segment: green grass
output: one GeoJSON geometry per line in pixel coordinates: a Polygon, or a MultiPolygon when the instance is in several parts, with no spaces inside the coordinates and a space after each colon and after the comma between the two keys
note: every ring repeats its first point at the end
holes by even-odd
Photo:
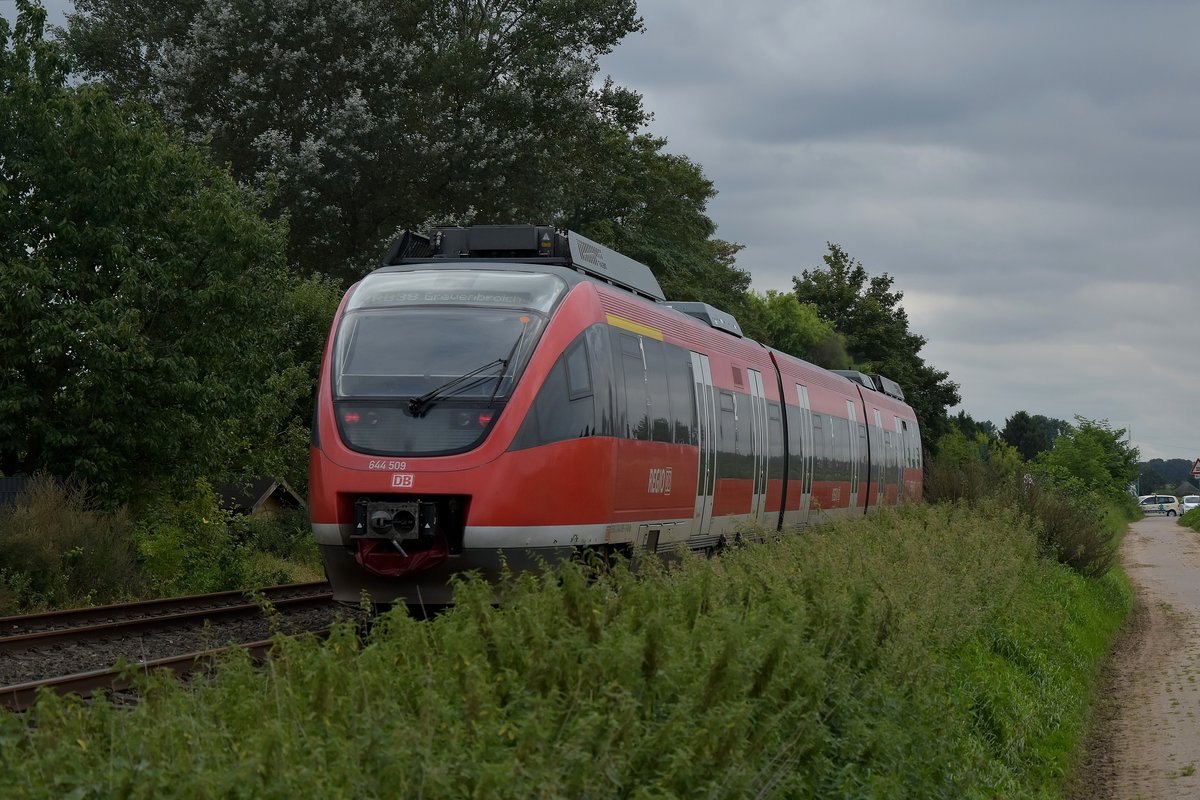
{"type": "Polygon", "coordinates": [[[914,507],[742,548],[713,560],[691,558],[669,570],[650,567],[637,579],[621,568],[599,577],[574,564],[549,577],[520,576],[504,587],[501,607],[493,608],[490,588],[468,580],[459,585],[457,609],[427,623],[392,613],[363,641],[347,626],[326,641],[280,641],[277,656],[264,671],[234,656],[209,680],[188,690],[165,678],[144,683],[145,701],[131,711],[44,696],[28,725],[13,717],[0,717],[0,795],[7,797],[422,797],[426,798],[675,797],[1054,797],[1075,762],[1095,675],[1130,604],[1129,587],[1116,572],[1091,580],[1037,554],[1036,536],[1014,512],[984,501],[971,514],[948,507],[914,507]]]}
{"type": "Polygon", "coordinates": [[[1177,523],[1183,525],[1199,532],[1200,532],[1200,507],[1179,516],[1177,523]]]}

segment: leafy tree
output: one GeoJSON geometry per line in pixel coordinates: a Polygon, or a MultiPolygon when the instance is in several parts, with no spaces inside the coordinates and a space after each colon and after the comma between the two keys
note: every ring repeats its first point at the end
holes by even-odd
{"type": "Polygon", "coordinates": [[[977,421],[964,411],[960,410],[958,414],[950,419],[952,426],[962,433],[969,439],[974,439],[979,433],[988,438],[999,438],[999,432],[991,421],[977,421]]]}
{"type": "Polygon", "coordinates": [[[748,290],[736,315],[744,334],[766,345],[827,368],[841,369],[850,367],[849,357],[845,354],[843,338],[834,331],[832,325],[819,317],[813,307],[799,303],[794,294],[769,290],[764,294],[748,290]]]}
{"type": "Polygon", "coordinates": [[[1139,467],[1138,484],[1141,494],[1146,494],[1156,492],[1168,485],[1160,473],[1151,467],[1143,465],[1139,467]]]}
{"type": "Polygon", "coordinates": [[[1031,415],[1023,410],[1017,412],[1006,421],[1005,426],[1000,435],[1008,443],[1017,449],[1026,461],[1032,461],[1042,452],[1050,449],[1060,434],[1070,429],[1070,425],[1065,421],[1040,415],[1031,415]]]}
{"type": "Polygon", "coordinates": [[[931,367],[918,355],[927,339],[909,331],[907,314],[899,304],[904,294],[892,290],[894,279],[887,274],[870,277],[860,261],[855,261],[838,245],[830,243],[828,254],[823,257],[826,267],[807,270],[793,280],[796,296],[801,303],[814,305],[822,319],[828,320],[845,339],[847,350],[856,367],[866,372],[883,374],[900,384],[917,416],[924,441],[933,443],[949,430],[948,408],[960,402],[957,385],[949,380],[948,373],[931,367]]]}
{"type": "Polygon", "coordinates": [[[685,157],[663,152],[667,140],[644,135],[629,136],[613,131],[608,152],[586,160],[584,190],[572,198],[572,208],[558,222],[651,267],[668,299],[706,302],[735,314],[750,284],[750,275],[735,266],[736,255],[742,246],[714,238],[716,227],[704,210],[716,191],[699,166],[685,157]]]}
{"type": "Polygon", "coordinates": [[[1142,485],[1146,492],[1154,491],[1162,487],[1175,487],[1184,482],[1195,482],[1190,473],[1194,461],[1186,459],[1162,459],[1156,458],[1142,464],[1144,475],[1146,470],[1152,471],[1157,477],[1152,483],[1143,478],[1142,485]]]}
{"type": "Polygon", "coordinates": [[[67,87],[68,65],[58,47],[43,38],[45,11],[20,0],[15,31],[0,19],[0,203],[0,294],[6,299],[0,329],[0,466],[6,473],[43,471],[82,478],[115,502],[170,480],[185,481],[230,465],[237,448],[253,451],[278,362],[279,298],[292,291],[284,265],[285,229],[263,221],[252,202],[227,174],[209,164],[205,153],[167,132],[152,110],[137,102],[115,103],[100,86],[67,87]]]}
{"type": "Polygon", "coordinates": [[[206,2],[78,0],[66,38],[87,75],[101,78],[118,93],[145,96],[193,141],[211,141],[214,159],[229,163],[234,174],[268,192],[276,209],[292,215],[290,258],[306,272],[343,264],[349,277],[371,263],[397,227],[413,227],[435,215],[472,214],[477,221],[549,220],[567,208],[581,164],[610,129],[629,132],[646,119],[638,96],[609,84],[593,87],[598,58],[641,26],[633,0],[595,1],[350,0],[338,3],[215,0],[206,2]]]}
{"type": "Polygon", "coordinates": [[[1076,423],[1058,436],[1052,449],[1044,451],[1037,457],[1037,463],[1050,478],[1060,485],[1073,480],[1088,490],[1115,499],[1127,499],[1127,490],[1137,477],[1138,449],[1128,443],[1125,429],[1114,428],[1106,421],[1095,421],[1076,415],[1076,423]]]}

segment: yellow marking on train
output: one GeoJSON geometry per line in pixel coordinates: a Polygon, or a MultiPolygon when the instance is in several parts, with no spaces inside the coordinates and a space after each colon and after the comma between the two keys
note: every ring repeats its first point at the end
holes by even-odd
{"type": "Polygon", "coordinates": [[[663,334],[660,330],[611,314],[606,314],[608,324],[651,338],[663,341],[663,334]]]}

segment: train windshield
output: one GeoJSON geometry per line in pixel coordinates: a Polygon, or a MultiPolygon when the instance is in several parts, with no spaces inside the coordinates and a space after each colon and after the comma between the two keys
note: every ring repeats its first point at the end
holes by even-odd
{"type": "Polygon", "coordinates": [[[512,391],[547,321],[549,312],[568,287],[559,277],[545,274],[490,271],[432,270],[369,275],[352,294],[336,335],[333,379],[339,426],[348,445],[362,452],[400,454],[457,452],[478,443],[512,391]]]}

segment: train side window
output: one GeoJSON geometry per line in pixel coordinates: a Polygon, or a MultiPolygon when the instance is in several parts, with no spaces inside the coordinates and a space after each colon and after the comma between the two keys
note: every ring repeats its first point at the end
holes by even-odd
{"type": "Polygon", "coordinates": [[[670,419],[674,430],[674,443],[679,444],[698,444],[694,433],[697,428],[695,390],[692,373],[691,355],[689,351],[670,345],[666,345],[666,370],[669,394],[670,419]]]}
{"type": "Polygon", "coordinates": [[[668,390],[667,370],[663,342],[650,338],[643,338],[642,344],[646,368],[646,379],[649,403],[650,437],[653,441],[671,443],[672,439],[671,411],[668,390]]]}
{"type": "Polygon", "coordinates": [[[569,350],[566,357],[567,382],[568,396],[573,400],[588,396],[593,392],[589,359],[585,342],[580,341],[569,350]]]}
{"type": "Polygon", "coordinates": [[[624,437],[639,440],[648,440],[650,431],[648,408],[649,399],[647,385],[645,363],[640,342],[637,337],[622,333],[617,333],[620,342],[622,371],[625,385],[626,409],[627,420],[624,437]]]}
{"type": "Polygon", "coordinates": [[[826,468],[827,450],[823,421],[824,415],[813,411],[812,416],[813,444],[813,477],[819,480],[825,480],[827,476],[826,468]]]}
{"type": "MultiPolygon", "coordinates": [[[[735,402],[732,393],[721,390],[719,399],[720,409],[720,436],[718,452],[722,454],[728,454],[732,455],[735,451],[736,434],[735,425],[735,402]]],[[[728,460],[723,461],[718,459],[719,476],[724,477],[730,476],[728,460]]]]}

